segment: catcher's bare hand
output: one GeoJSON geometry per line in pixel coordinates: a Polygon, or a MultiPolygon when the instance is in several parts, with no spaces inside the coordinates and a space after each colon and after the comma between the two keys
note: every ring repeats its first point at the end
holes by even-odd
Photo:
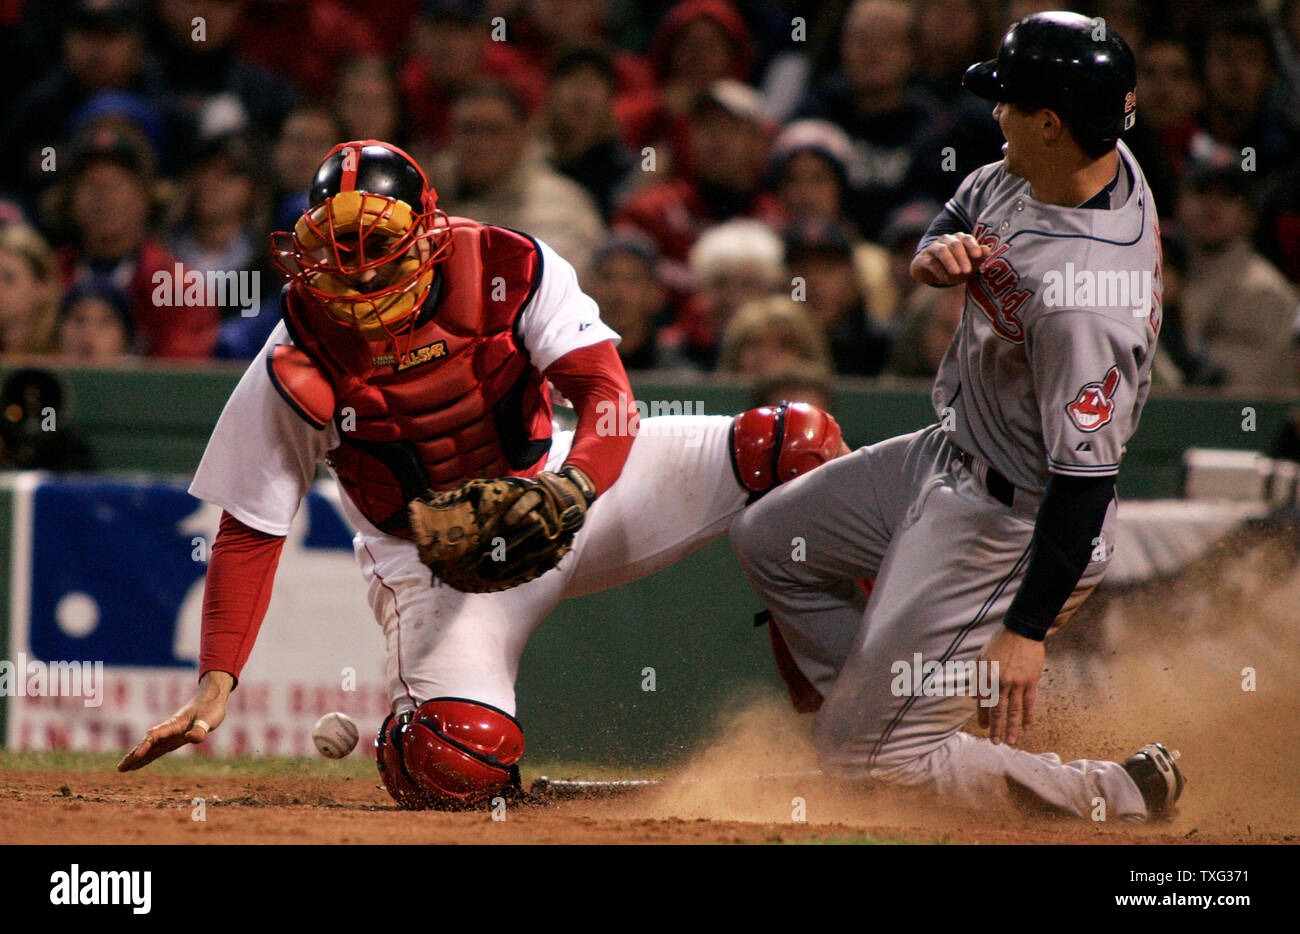
{"type": "Polygon", "coordinates": [[[123,757],[116,767],[123,772],[139,769],[158,758],[187,744],[202,742],[224,719],[229,695],[234,685],[234,678],[226,672],[212,671],[202,675],[198,692],[193,699],[168,719],[150,729],[139,743],[123,757]]]}
{"type": "Polygon", "coordinates": [[[913,257],[910,268],[912,277],[919,283],[934,286],[947,286],[962,283],[972,275],[990,252],[988,248],[980,244],[970,233],[944,234],[929,244],[913,257]]]}
{"type": "Polygon", "coordinates": [[[998,701],[994,707],[978,707],[978,721],[981,727],[989,727],[989,739],[996,745],[1004,740],[1010,745],[1015,744],[1022,730],[1032,725],[1037,686],[1043,667],[1045,655],[1044,643],[1027,638],[1003,627],[993,637],[985,647],[979,658],[980,663],[997,662],[998,701]]]}

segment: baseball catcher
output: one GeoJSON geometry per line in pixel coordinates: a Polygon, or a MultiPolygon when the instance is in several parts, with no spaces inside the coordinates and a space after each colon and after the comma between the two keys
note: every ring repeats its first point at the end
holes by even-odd
{"type": "Polygon", "coordinates": [[[322,460],[337,479],[375,618],[385,634],[392,711],[377,732],[377,760],[384,784],[402,808],[464,808],[516,790],[525,734],[515,715],[515,676],[528,636],[559,600],[642,578],[722,534],[751,499],[841,453],[840,429],[826,413],[804,405],[755,410],[740,417],[690,416],[640,420],[612,332],[578,285],[573,267],[542,241],[520,232],[443,214],[422,169],[405,152],[383,141],[341,143],[325,156],[311,184],[309,206],[292,229],[272,236],[274,256],[286,279],[283,319],[235,389],[213,432],[190,491],[224,510],[205,580],[199,692],[177,714],[152,729],[118,766],[133,770],[218,728],[265,613],[283,537],[322,460]],[[561,431],[553,420],[552,390],[573,405],[577,428],[561,431]]]}

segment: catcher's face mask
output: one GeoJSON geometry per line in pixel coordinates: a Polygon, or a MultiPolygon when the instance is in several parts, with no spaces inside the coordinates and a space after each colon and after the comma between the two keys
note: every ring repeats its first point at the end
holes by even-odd
{"type": "Polygon", "coordinates": [[[368,340],[395,339],[427,298],[434,279],[434,265],[448,255],[451,243],[444,213],[436,209],[436,195],[410,156],[384,143],[361,141],[337,146],[323,161],[312,190],[313,205],[297,221],[292,231],[272,234],[273,259],[278,269],[318,298],[339,322],[358,331],[368,340]]]}

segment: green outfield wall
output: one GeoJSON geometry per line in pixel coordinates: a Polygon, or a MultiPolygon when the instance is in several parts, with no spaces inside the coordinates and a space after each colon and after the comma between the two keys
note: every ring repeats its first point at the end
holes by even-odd
{"type": "MultiPolygon", "coordinates": [[[[519,679],[519,714],[526,730],[531,758],[643,764],[674,762],[699,749],[725,712],[753,695],[781,690],[768,656],[766,632],[752,627],[758,604],[743,582],[725,541],[717,542],[665,572],[638,584],[566,603],[546,621],[528,647],[519,679]]],[[[198,462],[207,436],[239,374],[239,369],[56,370],[68,392],[59,427],[83,432],[102,470],[115,473],[188,474],[198,462]]],[[[1266,450],[1296,399],[1279,397],[1250,399],[1154,392],[1140,430],[1127,453],[1119,484],[1122,497],[1166,497],[1178,495],[1181,452],[1192,445],[1266,450]]],[[[857,446],[933,422],[927,383],[883,385],[862,381],[840,386],[833,407],[851,444],[857,446]]],[[[723,385],[633,378],[637,397],[650,405],[690,404],[691,411],[735,412],[749,405],[749,388],[740,384],[723,385]]],[[[0,636],[7,620],[8,559],[0,570],[0,636]]],[[[0,532],[8,543],[9,503],[0,496],[0,532]]]]}

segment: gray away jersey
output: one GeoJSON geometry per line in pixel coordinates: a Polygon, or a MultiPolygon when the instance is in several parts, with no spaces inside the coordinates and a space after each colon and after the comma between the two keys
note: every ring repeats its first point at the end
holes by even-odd
{"type": "Polygon", "coordinates": [[[1121,142],[1118,149],[1122,164],[1109,209],[1069,208],[1034,201],[1027,181],[1006,172],[1001,162],[981,167],[965,179],[944,209],[991,252],[968,282],[960,326],[939,367],[932,396],[934,407],[954,444],[985,459],[1018,487],[1038,493],[1045,487],[1048,473],[1082,476],[1115,475],[1127,441],[1135,432],[1149,389],[1151,365],[1161,318],[1161,270],[1157,212],[1144,176],[1130,150],[1121,142]]]}

